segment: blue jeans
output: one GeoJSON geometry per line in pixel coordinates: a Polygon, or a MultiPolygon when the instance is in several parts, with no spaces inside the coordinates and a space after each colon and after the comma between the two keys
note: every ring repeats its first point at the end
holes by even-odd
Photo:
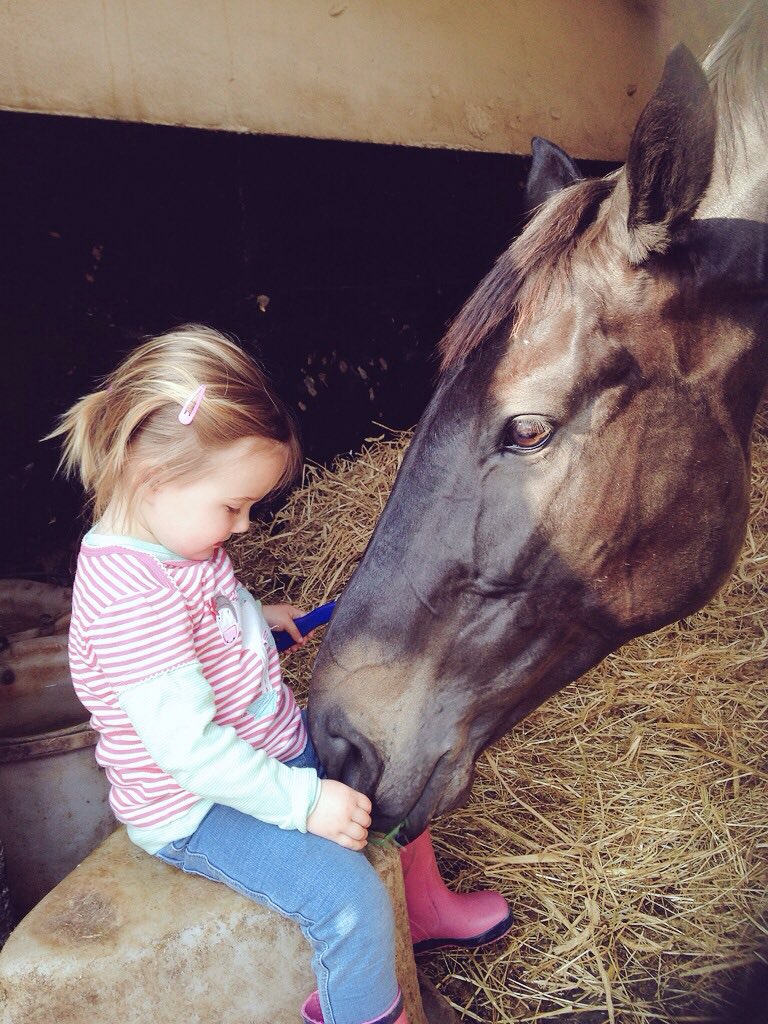
{"type": "MultiPolygon", "coordinates": [[[[390,900],[385,886],[362,852],[350,851],[329,840],[307,833],[282,829],[216,803],[191,836],[169,843],[156,854],[159,859],[184,871],[221,882],[245,896],[297,921],[313,948],[313,964],[325,1024],[362,1024],[386,1014],[397,997],[398,989],[394,967],[394,925],[390,900]]],[[[286,764],[299,767],[313,767],[324,774],[310,739],[302,753],[286,764]]]]}

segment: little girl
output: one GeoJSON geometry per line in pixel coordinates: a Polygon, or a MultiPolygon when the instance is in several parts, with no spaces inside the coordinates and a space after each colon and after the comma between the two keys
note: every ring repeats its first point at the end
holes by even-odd
{"type": "MultiPolygon", "coordinates": [[[[233,343],[213,330],[192,326],[149,340],[131,353],[98,390],[72,406],[51,436],[63,435],[63,467],[78,474],[93,505],[93,525],[82,542],[74,585],[69,650],[73,684],[99,735],[95,754],[109,781],[111,807],[133,842],[170,865],[219,881],[297,921],[313,947],[318,988],[301,1009],[305,1022],[406,1024],[394,968],[394,928],[388,893],[363,854],[372,812],[369,797],[324,776],[293,695],[283,681],[271,629],[282,628],[303,643],[293,620],[301,611],[287,604],[261,606],[237,580],[224,546],[231,535],[248,530],[250,507],[289,482],[301,464],[294,421],[259,368],[233,343]]],[[[419,945],[432,947],[452,941],[471,946],[501,934],[510,926],[506,903],[496,894],[453,895],[440,880],[426,832],[403,852],[411,928],[419,945]]]]}

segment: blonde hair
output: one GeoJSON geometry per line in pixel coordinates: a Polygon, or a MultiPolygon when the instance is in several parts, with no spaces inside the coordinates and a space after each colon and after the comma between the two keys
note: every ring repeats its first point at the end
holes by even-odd
{"type": "Polygon", "coordinates": [[[213,329],[198,325],[187,325],[141,343],[103,382],[100,389],[82,398],[60,417],[57,427],[46,438],[64,437],[59,469],[80,479],[91,504],[94,521],[100,518],[111,501],[123,502],[130,513],[146,479],[126,494],[125,475],[139,464],[158,486],[182,478],[202,477],[218,449],[249,436],[286,445],[286,469],[277,489],[290,483],[301,467],[301,452],[295,418],[276,394],[267,376],[233,341],[213,329]],[[205,394],[192,422],[184,426],[179,420],[180,410],[201,384],[205,386],[205,394]]]}

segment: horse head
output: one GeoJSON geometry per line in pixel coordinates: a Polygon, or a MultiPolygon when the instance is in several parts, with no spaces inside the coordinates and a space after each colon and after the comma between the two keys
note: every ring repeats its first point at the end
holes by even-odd
{"type": "Polygon", "coordinates": [[[767,372],[768,175],[763,154],[768,136],[768,8],[759,2],[731,30],[701,67],[683,46],[670,54],[660,83],[636,124],[625,167],[604,179],[582,180],[566,153],[536,139],[526,198],[536,214],[468,301],[442,340],[442,372],[365,554],[340,601],[316,662],[309,707],[312,736],[331,774],[372,795],[380,829],[406,821],[412,835],[466,797],[479,753],[552,694],[634,636],[652,631],[701,607],[728,577],[742,544],[748,511],[750,431],[767,372]]]}

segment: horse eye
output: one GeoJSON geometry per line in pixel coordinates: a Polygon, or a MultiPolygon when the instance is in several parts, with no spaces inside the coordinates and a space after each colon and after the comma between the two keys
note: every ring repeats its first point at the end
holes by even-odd
{"type": "Polygon", "coordinates": [[[533,415],[519,415],[509,420],[505,429],[503,441],[503,446],[507,451],[524,452],[530,452],[539,450],[547,445],[554,432],[554,427],[550,422],[542,417],[533,415]]]}

